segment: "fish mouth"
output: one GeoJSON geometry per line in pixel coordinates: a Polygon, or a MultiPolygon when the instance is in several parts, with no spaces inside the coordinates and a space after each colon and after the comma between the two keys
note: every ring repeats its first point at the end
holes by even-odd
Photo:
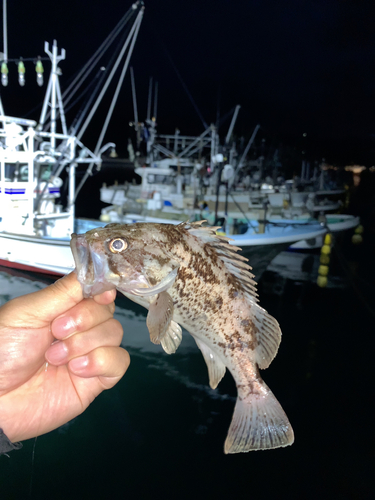
{"type": "Polygon", "coordinates": [[[104,259],[100,257],[100,255],[92,250],[89,245],[84,234],[78,234],[72,233],[70,245],[73,256],[75,262],[77,278],[82,287],[84,297],[87,298],[101,293],[107,290],[115,288],[114,284],[107,282],[106,277],[107,267],[104,259]]]}

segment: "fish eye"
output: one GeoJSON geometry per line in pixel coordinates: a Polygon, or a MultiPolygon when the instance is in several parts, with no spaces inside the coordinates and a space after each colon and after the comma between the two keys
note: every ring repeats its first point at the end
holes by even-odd
{"type": "Polygon", "coordinates": [[[127,242],[123,239],[119,238],[113,238],[109,243],[109,250],[113,253],[119,253],[126,249],[128,246],[127,242]]]}

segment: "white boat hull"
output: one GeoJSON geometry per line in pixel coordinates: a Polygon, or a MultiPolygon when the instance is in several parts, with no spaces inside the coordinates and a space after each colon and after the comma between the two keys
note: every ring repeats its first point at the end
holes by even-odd
{"type": "Polygon", "coordinates": [[[58,275],[64,275],[72,271],[75,266],[70,247],[70,239],[61,239],[43,238],[24,235],[19,235],[8,233],[0,233],[0,265],[13,268],[58,275]]]}
{"type": "MultiPolygon", "coordinates": [[[[65,275],[74,269],[74,263],[69,244],[71,239],[67,238],[62,239],[46,238],[0,232],[0,265],[20,269],[58,275],[65,275]]],[[[265,234],[257,234],[251,227],[244,235],[228,235],[231,239],[231,244],[241,247],[253,266],[258,279],[268,264],[277,253],[302,238],[315,238],[325,233],[325,229],[318,224],[307,225],[293,221],[293,225],[285,226],[277,225],[267,226],[265,234]]],[[[83,233],[95,227],[105,226],[105,222],[92,220],[76,219],[76,232],[83,233]]],[[[173,221],[161,220],[157,222],[171,223],[173,221]]],[[[127,223],[136,221],[123,221],[127,223]]]]}
{"type": "MultiPolygon", "coordinates": [[[[335,215],[327,216],[327,227],[330,232],[336,234],[340,233],[344,231],[352,229],[356,227],[361,223],[359,217],[350,215],[343,214],[335,215]]],[[[324,235],[320,235],[314,239],[305,239],[297,242],[289,247],[293,250],[310,250],[320,248],[322,247],[324,240],[324,235]]]]}

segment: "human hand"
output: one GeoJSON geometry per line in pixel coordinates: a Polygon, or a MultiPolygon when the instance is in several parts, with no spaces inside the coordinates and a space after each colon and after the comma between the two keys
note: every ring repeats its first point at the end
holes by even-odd
{"type": "Polygon", "coordinates": [[[113,318],[115,290],[107,291],[90,299],[83,299],[82,290],[74,272],[42,290],[13,299],[0,308],[0,426],[12,442],[23,440],[46,433],[64,424],[84,411],[101,392],[114,386],[124,374],[130,363],[128,352],[120,347],[123,331],[119,322],[113,318]]]}

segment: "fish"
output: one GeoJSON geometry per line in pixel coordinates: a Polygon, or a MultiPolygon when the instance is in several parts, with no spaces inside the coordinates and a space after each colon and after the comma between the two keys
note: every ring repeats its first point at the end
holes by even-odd
{"type": "Polygon", "coordinates": [[[115,288],[130,299],[148,310],[146,321],[152,343],[159,344],[168,355],[176,352],[182,340],[182,326],[191,334],[202,354],[207,366],[210,387],[215,390],[228,369],[236,382],[237,396],[234,411],[224,446],[224,452],[228,454],[285,447],[294,443],[294,433],[287,416],[276,398],[261,377],[259,369],[267,369],[277,353],[281,339],[281,330],[278,322],[259,305],[258,295],[248,259],[240,254],[240,248],[232,245],[227,237],[217,234],[216,227],[203,225],[207,221],[187,222],[176,225],[159,223],[108,224],[104,227],[93,229],[84,234],[72,234],[71,247],[76,266],[76,272],[85,298],[115,288]]]}

